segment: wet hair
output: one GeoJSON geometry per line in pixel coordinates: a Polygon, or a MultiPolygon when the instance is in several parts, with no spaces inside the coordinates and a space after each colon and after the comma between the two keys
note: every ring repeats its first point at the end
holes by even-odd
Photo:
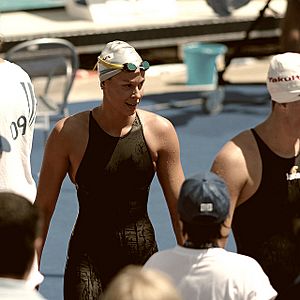
{"type": "Polygon", "coordinates": [[[105,292],[103,298],[100,300],[142,300],[181,300],[179,293],[173,285],[168,277],[158,271],[151,269],[143,269],[142,267],[138,266],[129,265],[122,270],[117,275],[112,281],[105,292]]]}
{"type": "Polygon", "coordinates": [[[39,219],[38,209],[27,199],[19,195],[9,192],[0,192],[0,238],[1,242],[0,251],[0,277],[9,277],[23,279],[25,274],[30,270],[33,261],[35,250],[35,241],[38,235],[39,219]]]}

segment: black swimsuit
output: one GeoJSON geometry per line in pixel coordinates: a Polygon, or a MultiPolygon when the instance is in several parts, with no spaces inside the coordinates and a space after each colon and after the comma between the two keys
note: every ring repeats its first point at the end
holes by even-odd
{"type": "Polygon", "coordinates": [[[288,198],[288,188],[286,175],[295,164],[295,157],[289,158],[283,158],[275,154],[264,142],[252,128],[252,132],[256,140],[259,150],[262,162],[262,178],[259,187],[252,197],[236,208],[234,213],[232,227],[237,246],[237,252],[255,258],[261,265],[268,276],[273,287],[278,291],[283,290],[292,283],[295,276],[299,271],[298,256],[296,245],[291,229],[291,219],[288,198]]]}
{"type": "Polygon", "coordinates": [[[148,216],[147,207],[149,188],[155,173],[152,161],[143,133],[141,122],[137,115],[129,133],[122,137],[113,137],[104,132],[90,113],[89,130],[89,138],[86,150],[76,175],[77,189],[77,194],[79,202],[79,213],[69,245],[68,256],[65,274],[64,287],[65,299],[84,300],[98,299],[101,294],[111,279],[120,269],[129,264],[143,265],[151,255],[157,251],[157,247],[153,228],[148,216]]]}

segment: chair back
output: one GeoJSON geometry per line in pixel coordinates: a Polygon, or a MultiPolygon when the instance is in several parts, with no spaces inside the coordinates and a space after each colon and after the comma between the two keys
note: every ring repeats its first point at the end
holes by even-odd
{"type": "Polygon", "coordinates": [[[41,126],[35,125],[40,128],[49,127],[43,129],[50,130],[50,120],[60,118],[68,115],[68,97],[75,78],[76,72],[79,66],[79,60],[74,45],[65,39],[57,38],[40,38],[19,43],[8,50],[5,55],[5,59],[15,63],[22,67],[29,75],[34,85],[36,96],[38,101],[37,116],[37,123],[40,116],[45,124],[41,126]]]}

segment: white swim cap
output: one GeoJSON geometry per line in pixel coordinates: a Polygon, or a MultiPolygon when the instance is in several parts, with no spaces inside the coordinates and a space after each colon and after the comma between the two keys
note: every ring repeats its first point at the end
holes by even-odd
{"type": "Polygon", "coordinates": [[[99,75],[100,81],[102,82],[116,75],[123,70],[120,68],[115,68],[114,64],[118,65],[122,65],[126,63],[131,63],[138,66],[142,63],[142,59],[133,47],[127,43],[123,41],[116,40],[107,44],[101,53],[98,58],[97,67],[99,75]]]}
{"type": "Polygon", "coordinates": [[[280,103],[288,103],[300,100],[300,53],[295,53],[287,52],[287,53],[275,55],[271,60],[268,72],[267,87],[273,101],[280,103]]]}

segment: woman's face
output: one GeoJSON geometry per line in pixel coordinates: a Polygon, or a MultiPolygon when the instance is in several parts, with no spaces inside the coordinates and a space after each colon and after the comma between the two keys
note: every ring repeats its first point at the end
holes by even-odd
{"type": "Polygon", "coordinates": [[[137,69],[135,72],[131,72],[123,71],[118,74],[107,80],[103,84],[103,101],[105,106],[110,106],[119,112],[126,115],[130,115],[134,114],[140,101],[144,94],[143,90],[143,86],[145,81],[145,71],[137,69]]]}

